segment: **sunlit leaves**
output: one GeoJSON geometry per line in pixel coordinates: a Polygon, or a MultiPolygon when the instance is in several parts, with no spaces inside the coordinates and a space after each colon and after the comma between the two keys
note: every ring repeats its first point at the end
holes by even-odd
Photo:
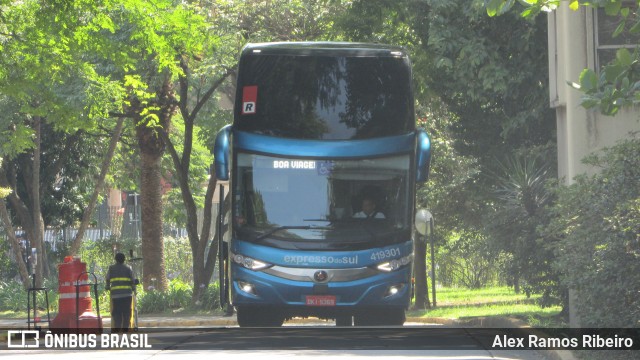
{"type": "MultiPolygon", "coordinates": [[[[598,108],[601,113],[607,115],[614,115],[623,107],[640,104],[640,71],[638,67],[639,53],[626,48],[622,48],[617,50],[615,59],[608,64],[603,65],[597,72],[592,69],[586,69],[580,74],[579,85],[569,81],[569,85],[583,92],[581,105],[587,108],[598,108]]],[[[569,9],[576,11],[582,6],[589,6],[595,8],[601,8],[607,16],[615,16],[619,20],[611,35],[615,38],[620,36],[626,32],[633,34],[640,34],[640,18],[638,11],[640,0],[636,0],[634,5],[630,1],[618,0],[569,0],[569,9]]],[[[532,17],[544,10],[551,10],[558,6],[560,1],[542,0],[519,0],[527,9],[522,13],[523,17],[532,17]]],[[[499,15],[512,5],[509,1],[501,0],[487,0],[485,3],[489,16],[499,15]]]]}
{"type": "MultiPolygon", "coordinates": [[[[555,10],[559,4],[561,0],[519,0],[518,2],[525,6],[525,8],[521,15],[526,18],[533,17],[542,12],[547,12],[555,10]]],[[[485,5],[488,16],[498,16],[510,11],[516,1],[511,0],[485,0],[485,5]]],[[[577,0],[571,0],[570,5],[572,9],[577,9],[578,5],[579,5],[577,0]]]]}
{"type": "Polygon", "coordinates": [[[632,65],[633,59],[632,55],[631,54],[628,49],[624,48],[620,49],[616,52],[616,59],[621,67],[628,67],[632,65]]]}
{"type": "Polygon", "coordinates": [[[29,127],[22,123],[17,123],[11,128],[0,132],[0,139],[3,139],[0,149],[7,159],[11,159],[29,150],[33,149],[34,145],[33,140],[34,131],[29,127]]]}
{"type": "Polygon", "coordinates": [[[514,4],[516,0],[485,0],[485,3],[488,15],[491,16],[501,15],[508,11],[514,4]]]}
{"type": "Polygon", "coordinates": [[[581,72],[579,82],[580,80],[579,88],[585,91],[591,91],[597,89],[598,83],[598,78],[596,72],[591,69],[586,69],[581,72]]]}
{"type": "Polygon", "coordinates": [[[581,103],[586,108],[593,108],[598,107],[603,114],[608,115],[615,115],[622,107],[640,103],[639,93],[640,87],[640,81],[635,74],[638,68],[639,54],[637,50],[632,52],[627,49],[623,48],[616,51],[616,58],[610,63],[601,68],[598,75],[593,69],[584,69],[580,75],[579,86],[573,86],[583,92],[581,103]]]}
{"type": "Polygon", "coordinates": [[[571,0],[569,6],[571,10],[577,11],[579,7],[579,1],[577,0],[571,0]]]}

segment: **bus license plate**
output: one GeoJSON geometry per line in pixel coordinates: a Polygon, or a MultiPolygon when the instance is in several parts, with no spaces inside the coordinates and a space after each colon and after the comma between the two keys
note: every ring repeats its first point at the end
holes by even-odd
{"type": "Polygon", "coordinates": [[[308,295],[310,296],[306,296],[306,305],[309,306],[336,306],[336,296],[330,295],[321,295],[323,296],[315,295],[308,295]]]}

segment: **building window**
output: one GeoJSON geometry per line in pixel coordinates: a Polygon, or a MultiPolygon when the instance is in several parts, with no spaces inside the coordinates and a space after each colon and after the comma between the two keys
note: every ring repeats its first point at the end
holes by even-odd
{"type": "Polygon", "coordinates": [[[633,51],[640,43],[640,33],[631,34],[628,30],[633,24],[638,15],[638,10],[635,1],[624,5],[630,9],[626,26],[623,32],[614,37],[614,33],[623,21],[623,19],[620,15],[616,16],[610,16],[606,15],[604,8],[599,8],[594,12],[595,16],[595,29],[594,33],[595,37],[596,57],[596,70],[612,61],[616,55],[616,51],[621,48],[627,48],[633,51]]]}

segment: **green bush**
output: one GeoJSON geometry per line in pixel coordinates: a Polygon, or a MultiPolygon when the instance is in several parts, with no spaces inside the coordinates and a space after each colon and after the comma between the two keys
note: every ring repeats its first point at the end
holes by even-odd
{"type": "Polygon", "coordinates": [[[210,311],[215,311],[220,309],[220,292],[219,285],[216,281],[216,283],[210,285],[206,288],[200,301],[200,305],[203,310],[210,311]]]}
{"type": "Polygon", "coordinates": [[[172,280],[169,284],[168,292],[164,293],[155,290],[149,291],[142,291],[138,293],[138,309],[141,314],[150,313],[162,313],[171,310],[190,308],[192,293],[192,289],[191,285],[182,282],[178,280],[172,280]]]}
{"type": "Polygon", "coordinates": [[[160,292],[156,291],[138,292],[137,304],[139,313],[142,314],[157,313],[161,313],[170,308],[168,297],[164,294],[160,292]]]}
{"type": "Polygon", "coordinates": [[[555,219],[551,225],[551,229],[558,241],[556,252],[558,256],[554,265],[560,273],[563,284],[576,291],[576,307],[583,326],[600,327],[637,327],[640,322],[640,138],[622,142],[599,155],[589,157],[585,162],[601,170],[597,175],[577,177],[575,184],[558,190],[558,204],[554,207],[555,219]]]}
{"type": "Polygon", "coordinates": [[[94,272],[100,282],[104,284],[104,278],[108,270],[108,267],[114,263],[114,249],[123,253],[129,258],[129,250],[134,250],[135,254],[140,254],[140,241],[133,239],[125,239],[117,241],[113,239],[102,239],[94,241],[84,241],[78,253],[81,260],[87,264],[87,271],[94,272]]]}
{"type": "Polygon", "coordinates": [[[161,313],[184,309],[195,310],[214,311],[219,310],[219,288],[217,283],[209,285],[205,291],[200,301],[194,305],[191,303],[192,293],[192,285],[174,279],[170,282],[168,291],[165,294],[157,291],[142,291],[138,293],[138,309],[140,314],[161,313]]]}
{"type": "MultiPolygon", "coordinates": [[[[486,237],[482,234],[478,232],[462,230],[456,233],[453,233],[439,249],[438,263],[436,276],[436,280],[444,286],[449,287],[463,287],[469,289],[477,289],[489,286],[499,285],[500,281],[500,276],[499,269],[502,262],[502,256],[496,252],[492,252],[490,247],[488,246],[486,237]]],[[[428,263],[429,268],[432,265],[428,263]]]]}
{"type": "MultiPolygon", "coordinates": [[[[10,246],[9,241],[0,241],[0,260],[0,279],[10,279],[16,277],[18,274],[18,267],[14,258],[13,252],[10,246]]],[[[0,228],[0,237],[5,237],[4,230],[3,228],[0,228]]]]}
{"type": "Polygon", "coordinates": [[[176,238],[170,237],[165,237],[164,246],[165,262],[165,266],[167,270],[167,278],[171,280],[177,279],[185,283],[193,283],[192,258],[191,248],[187,237],[176,238]]]}
{"type": "MultiPolygon", "coordinates": [[[[26,313],[28,306],[28,293],[23,287],[21,283],[17,281],[10,281],[8,282],[0,282],[0,309],[5,311],[24,312],[26,313]]],[[[48,295],[49,305],[49,310],[53,312],[57,311],[58,307],[57,284],[57,280],[55,284],[50,280],[46,279],[43,285],[44,287],[49,289],[48,295]]],[[[45,310],[46,306],[46,294],[43,292],[36,292],[36,304],[39,312],[45,310]]]]}
{"type": "Polygon", "coordinates": [[[178,280],[172,280],[169,284],[169,288],[167,294],[168,299],[169,297],[169,306],[174,309],[185,308],[189,306],[191,300],[192,294],[192,287],[188,284],[182,282],[178,280]]]}
{"type": "Polygon", "coordinates": [[[26,311],[27,307],[27,293],[19,282],[11,281],[9,282],[4,282],[0,283],[0,308],[11,311],[26,311]]]}

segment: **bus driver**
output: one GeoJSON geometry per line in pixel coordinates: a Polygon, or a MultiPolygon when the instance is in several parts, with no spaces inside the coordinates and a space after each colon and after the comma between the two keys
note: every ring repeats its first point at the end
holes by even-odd
{"type": "Polygon", "coordinates": [[[385,215],[383,213],[376,210],[376,203],[373,198],[369,196],[365,196],[362,201],[362,210],[354,214],[352,218],[373,219],[385,219],[385,215]]]}

